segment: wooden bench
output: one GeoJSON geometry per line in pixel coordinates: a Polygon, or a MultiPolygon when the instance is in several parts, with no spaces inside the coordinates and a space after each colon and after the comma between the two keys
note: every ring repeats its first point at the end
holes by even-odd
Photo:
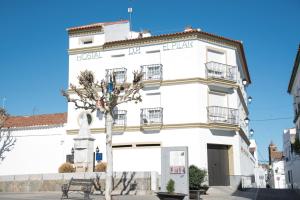
{"type": "Polygon", "coordinates": [[[90,199],[89,196],[91,194],[93,183],[94,185],[94,180],[92,179],[78,179],[70,178],[72,179],[68,182],[70,183],[63,184],[61,188],[62,190],[62,195],[61,199],[68,198],[66,199],[70,198],[68,196],[69,191],[79,191],[84,193],[84,200],[88,200],[90,199]]]}

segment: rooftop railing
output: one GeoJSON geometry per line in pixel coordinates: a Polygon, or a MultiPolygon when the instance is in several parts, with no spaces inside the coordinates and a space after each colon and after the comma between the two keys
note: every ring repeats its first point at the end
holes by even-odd
{"type": "Polygon", "coordinates": [[[208,113],[208,122],[211,123],[223,123],[227,124],[238,125],[238,110],[236,109],[224,107],[214,106],[209,106],[207,107],[208,113]]]}
{"type": "Polygon", "coordinates": [[[216,62],[211,61],[206,63],[206,72],[207,78],[214,78],[233,81],[237,82],[236,81],[237,67],[216,62]]]}

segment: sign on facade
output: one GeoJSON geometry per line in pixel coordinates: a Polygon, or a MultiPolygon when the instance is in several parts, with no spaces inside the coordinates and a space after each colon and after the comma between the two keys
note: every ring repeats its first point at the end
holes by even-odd
{"type": "Polygon", "coordinates": [[[189,200],[189,185],[188,176],[189,178],[188,169],[188,147],[162,147],[161,152],[161,191],[165,192],[168,181],[171,179],[175,182],[175,192],[177,193],[181,193],[186,194],[185,200],[189,200]]]}
{"type": "Polygon", "coordinates": [[[185,164],[185,152],[183,151],[170,151],[170,173],[173,174],[185,174],[185,169],[186,171],[185,164]]]}

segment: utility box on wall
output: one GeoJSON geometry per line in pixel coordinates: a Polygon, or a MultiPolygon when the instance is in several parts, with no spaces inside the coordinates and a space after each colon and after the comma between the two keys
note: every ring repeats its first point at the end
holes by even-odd
{"type": "Polygon", "coordinates": [[[175,184],[175,192],[177,193],[181,193],[186,194],[185,200],[189,200],[189,178],[188,180],[189,175],[188,154],[188,147],[162,147],[161,152],[161,191],[166,191],[167,184],[170,179],[174,180],[175,184]]]}

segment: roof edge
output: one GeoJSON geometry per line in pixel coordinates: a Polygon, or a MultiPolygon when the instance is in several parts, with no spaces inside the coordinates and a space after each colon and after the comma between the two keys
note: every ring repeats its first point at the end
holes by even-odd
{"type": "Polygon", "coordinates": [[[291,93],[292,88],[294,81],[296,77],[297,72],[299,67],[300,61],[300,43],[298,49],[294,63],[293,69],[292,72],[289,83],[287,92],[290,93],[291,93]]]}
{"type": "Polygon", "coordinates": [[[120,21],[108,22],[104,22],[94,23],[86,25],[78,26],[71,27],[66,29],[68,32],[74,32],[82,30],[86,30],[91,29],[100,28],[107,25],[120,24],[129,22],[129,20],[118,20],[120,21]]]}

